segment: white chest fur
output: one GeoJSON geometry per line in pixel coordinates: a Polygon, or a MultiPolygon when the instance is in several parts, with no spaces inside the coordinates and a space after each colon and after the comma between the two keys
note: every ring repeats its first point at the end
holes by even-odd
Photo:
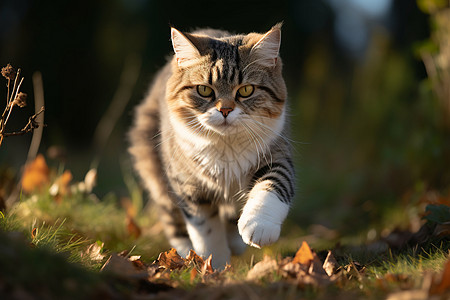
{"type": "Polygon", "coordinates": [[[233,196],[235,192],[242,190],[242,186],[248,179],[248,175],[250,170],[271,162],[272,158],[270,148],[274,139],[279,135],[284,125],[284,112],[281,117],[269,124],[263,124],[264,126],[255,127],[248,126],[237,126],[230,128],[227,134],[221,134],[208,130],[199,134],[199,131],[185,125],[175,118],[170,119],[174,132],[176,142],[186,157],[192,160],[199,167],[200,173],[194,175],[206,183],[214,185],[222,189],[226,199],[233,196]]]}

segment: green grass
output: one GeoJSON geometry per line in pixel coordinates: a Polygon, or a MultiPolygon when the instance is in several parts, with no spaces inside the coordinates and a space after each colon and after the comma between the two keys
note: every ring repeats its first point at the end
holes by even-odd
{"type": "MultiPolygon", "coordinates": [[[[145,237],[136,238],[128,233],[126,227],[126,211],[118,204],[119,200],[112,196],[108,196],[101,200],[96,199],[93,195],[86,195],[80,192],[76,192],[57,201],[49,193],[35,194],[24,198],[12,209],[10,215],[7,219],[13,219],[16,227],[26,228],[31,232],[34,227],[38,228],[38,232],[56,231],[58,236],[64,235],[72,241],[68,244],[85,243],[99,241],[105,243],[105,249],[118,252],[134,248],[138,249],[144,257],[152,258],[167,246],[157,227],[154,214],[140,211],[135,220],[143,230],[145,237]]],[[[52,239],[44,239],[43,242],[52,239]]]]}

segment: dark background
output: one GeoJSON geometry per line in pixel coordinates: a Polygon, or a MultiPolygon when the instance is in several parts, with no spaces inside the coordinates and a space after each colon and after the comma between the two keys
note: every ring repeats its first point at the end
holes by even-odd
{"type": "MultiPolygon", "coordinates": [[[[352,0],[206,1],[97,0],[93,1],[68,0],[63,1],[3,0],[0,4],[0,63],[22,68],[25,79],[22,91],[33,97],[32,75],[36,70],[42,72],[45,95],[45,130],[40,152],[45,154],[50,147],[56,147],[65,154],[63,160],[48,158],[50,164],[71,169],[75,180],[81,180],[96,156],[100,154],[97,194],[101,197],[110,192],[122,195],[128,194],[123,182],[124,173],[128,173],[125,133],[131,121],[131,110],[142,98],[156,70],[164,64],[171,53],[169,25],[185,31],[201,27],[221,28],[237,33],[264,32],[280,21],[284,21],[281,51],[291,107],[293,136],[298,174],[298,194],[294,211],[290,215],[290,220],[304,227],[314,223],[344,230],[366,229],[374,223],[382,223],[388,213],[415,200],[413,196],[429,190],[446,190],[450,182],[448,164],[450,155],[448,129],[443,125],[439,106],[427,83],[425,68],[414,50],[420,42],[430,37],[429,16],[421,12],[413,0],[352,0]],[[128,57],[137,57],[140,62],[138,79],[126,108],[117,123],[104,151],[98,154],[93,137],[95,129],[108,107],[119,85],[121,75],[128,57]]],[[[25,160],[31,136],[7,138],[0,150],[0,165],[18,170],[25,160]]],[[[25,109],[14,111],[14,119],[7,125],[12,129],[20,128],[33,112],[33,104],[25,109]]],[[[0,95],[6,94],[6,89],[2,86],[0,95]]]]}

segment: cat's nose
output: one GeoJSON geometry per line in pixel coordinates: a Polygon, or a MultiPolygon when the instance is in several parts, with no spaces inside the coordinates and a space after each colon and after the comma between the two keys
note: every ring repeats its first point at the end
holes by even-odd
{"type": "Polygon", "coordinates": [[[227,107],[222,107],[218,109],[222,114],[225,119],[232,110],[233,112],[233,108],[227,107]]]}

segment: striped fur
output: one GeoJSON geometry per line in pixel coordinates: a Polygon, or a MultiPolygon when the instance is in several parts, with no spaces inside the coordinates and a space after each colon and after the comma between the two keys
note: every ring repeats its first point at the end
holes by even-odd
{"type": "Polygon", "coordinates": [[[149,93],[142,103],[136,108],[134,122],[129,133],[130,146],[129,151],[133,159],[135,168],[160,213],[160,218],[169,241],[183,256],[192,248],[201,255],[213,254],[214,267],[222,267],[230,261],[231,252],[240,254],[245,248],[244,243],[259,247],[276,241],[294,195],[294,169],[291,158],[291,150],[287,139],[286,104],[286,87],[281,75],[282,63],[278,55],[280,39],[280,25],[263,34],[231,35],[224,31],[208,29],[186,34],[172,28],[172,38],[175,54],[170,62],[158,73],[149,93]],[[253,85],[253,92],[244,98],[238,90],[245,85],[253,85]],[[198,89],[199,85],[211,94],[202,96],[198,89]]]}

